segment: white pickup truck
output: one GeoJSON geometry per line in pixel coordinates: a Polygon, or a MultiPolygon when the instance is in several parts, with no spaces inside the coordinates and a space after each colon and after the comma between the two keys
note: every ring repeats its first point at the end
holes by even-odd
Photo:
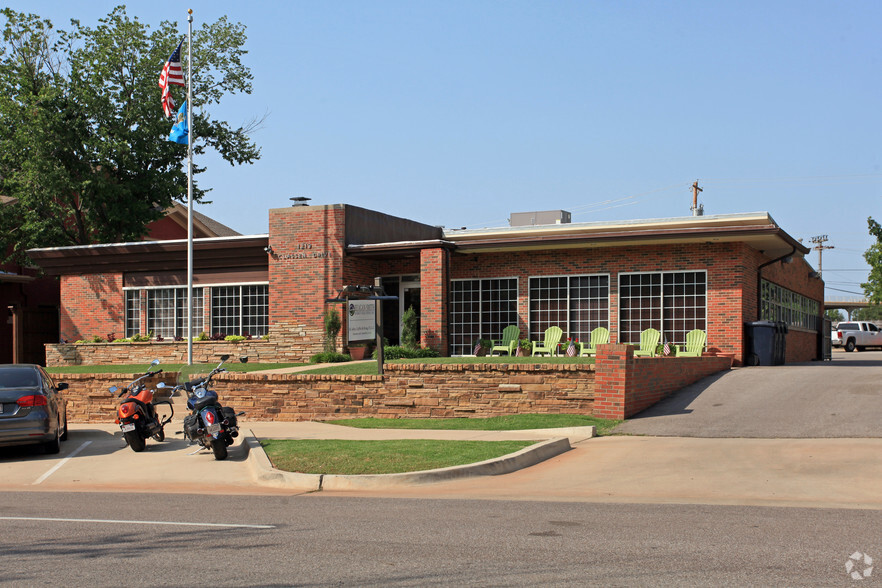
{"type": "Polygon", "coordinates": [[[831,344],[836,347],[844,346],[845,351],[850,352],[856,350],[861,351],[867,347],[882,347],[882,333],[876,325],[870,322],[858,321],[853,321],[849,322],[840,322],[836,329],[833,329],[831,337],[831,344]]]}

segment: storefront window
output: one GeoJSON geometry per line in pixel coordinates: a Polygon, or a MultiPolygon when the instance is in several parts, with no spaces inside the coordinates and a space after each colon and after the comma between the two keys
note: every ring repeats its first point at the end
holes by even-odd
{"type": "Polygon", "coordinates": [[[242,286],[216,286],[211,288],[211,326],[212,334],[261,336],[268,333],[268,285],[244,285],[242,286]]]}
{"type": "Polygon", "coordinates": [[[686,333],[694,329],[706,330],[706,271],[619,274],[619,342],[639,345],[641,332],[648,328],[658,329],[663,339],[673,344],[685,344],[686,333]]]}
{"type": "MultiPolygon", "coordinates": [[[[151,289],[146,290],[147,318],[147,332],[152,332],[154,337],[159,337],[171,339],[186,337],[187,325],[186,311],[187,293],[187,288],[183,287],[151,289]]],[[[192,294],[194,306],[193,329],[194,336],[200,333],[203,329],[202,311],[203,305],[203,288],[193,288],[192,294]]],[[[129,313],[127,297],[127,317],[129,313]]]]}
{"type": "Polygon", "coordinates": [[[790,327],[802,328],[808,330],[817,331],[819,326],[819,317],[820,309],[819,302],[765,280],[761,281],[761,320],[778,321],[783,321],[790,327]]]}
{"type": "Polygon", "coordinates": [[[476,340],[481,338],[492,339],[500,339],[504,328],[509,325],[518,325],[517,300],[517,278],[491,278],[490,279],[458,280],[451,281],[449,307],[449,335],[451,355],[471,355],[476,340]]]}
{"type": "Polygon", "coordinates": [[[565,338],[572,338],[587,342],[590,338],[591,331],[598,327],[609,328],[609,275],[586,275],[576,276],[538,277],[530,278],[530,336],[534,340],[541,338],[548,327],[557,326],[563,329],[565,338]]]}

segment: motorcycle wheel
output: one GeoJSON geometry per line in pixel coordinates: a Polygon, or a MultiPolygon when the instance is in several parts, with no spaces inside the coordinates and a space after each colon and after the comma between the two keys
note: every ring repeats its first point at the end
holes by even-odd
{"type": "Polygon", "coordinates": [[[136,431],[124,432],[124,436],[128,445],[136,452],[142,452],[146,447],[146,440],[139,435],[136,431]]]}
{"type": "Polygon", "coordinates": [[[152,438],[158,442],[161,442],[165,440],[165,437],[164,428],[161,428],[159,432],[155,435],[152,438]]]}
{"type": "Polygon", "coordinates": [[[210,443],[214,456],[216,460],[223,460],[227,458],[228,454],[227,447],[225,443],[222,439],[213,439],[210,443]]]}

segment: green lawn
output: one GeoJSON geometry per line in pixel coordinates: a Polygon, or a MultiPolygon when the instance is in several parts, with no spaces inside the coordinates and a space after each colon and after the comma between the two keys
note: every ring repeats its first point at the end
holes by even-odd
{"type": "Polygon", "coordinates": [[[390,419],[376,418],[358,418],[327,421],[332,424],[362,428],[454,430],[517,430],[588,426],[596,426],[595,432],[599,436],[606,434],[623,421],[618,420],[602,419],[587,415],[559,414],[520,414],[485,418],[454,418],[430,419],[394,418],[390,419]]]}
{"type": "MultiPolygon", "coordinates": [[[[130,374],[144,373],[151,368],[151,364],[117,364],[113,365],[95,365],[61,366],[46,368],[47,372],[55,374],[75,373],[79,374],[92,373],[121,373],[130,374]]],[[[228,363],[223,366],[230,371],[247,372],[292,367],[307,365],[302,363],[267,363],[263,364],[255,363],[228,363]]],[[[190,367],[190,373],[207,373],[218,364],[195,364],[191,367],[181,363],[170,363],[157,365],[165,372],[180,372],[185,367],[190,367]]]]}
{"type": "MultiPolygon", "coordinates": [[[[595,364],[595,358],[562,357],[544,358],[538,357],[534,358],[528,357],[448,357],[392,360],[385,363],[390,364],[486,364],[490,363],[509,364],[595,364]]],[[[330,366],[306,370],[298,373],[315,374],[371,375],[378,374],[376,359],[371,361],[354,363],[342,362],[330,366]]]]}
{"type": "Polygon", "coordinates": [[[266,453],[276,469],[301,473],[351,475],[356,474],[386,474],[419,471],[474,463],[503,456],[518,451],[535,443],[534,441],[488,441],[398,440],[372,441],[329,440],[269,440],[260,441],[266,453]]]}

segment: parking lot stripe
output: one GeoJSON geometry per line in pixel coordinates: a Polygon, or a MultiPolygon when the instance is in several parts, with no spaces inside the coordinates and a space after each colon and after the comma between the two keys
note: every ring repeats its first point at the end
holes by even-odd
{"type": "Polygon", "coordinates": [[[178,522],[174,521],[150,521],[128,520],[83,519],[63,518],[29,517],[0,517],[0,520],[41,521],[54,522],[72,522],[93,523],[116,524],[168,525],[175,526],[195,526],[199,527],[232,528],[273,529],[276,525],[236,524],[212,523],[178,522]]]}
{"type": "Polygon", "coordinates": [[[31,485],[37,485],[41,483],[61,467],[69,460],[74,457],[80,452],[87,446],[93,442],[91,441],[86,441],[79,447],[75,450],[67,457],[62,460],[45,473],[31,485]]]}

